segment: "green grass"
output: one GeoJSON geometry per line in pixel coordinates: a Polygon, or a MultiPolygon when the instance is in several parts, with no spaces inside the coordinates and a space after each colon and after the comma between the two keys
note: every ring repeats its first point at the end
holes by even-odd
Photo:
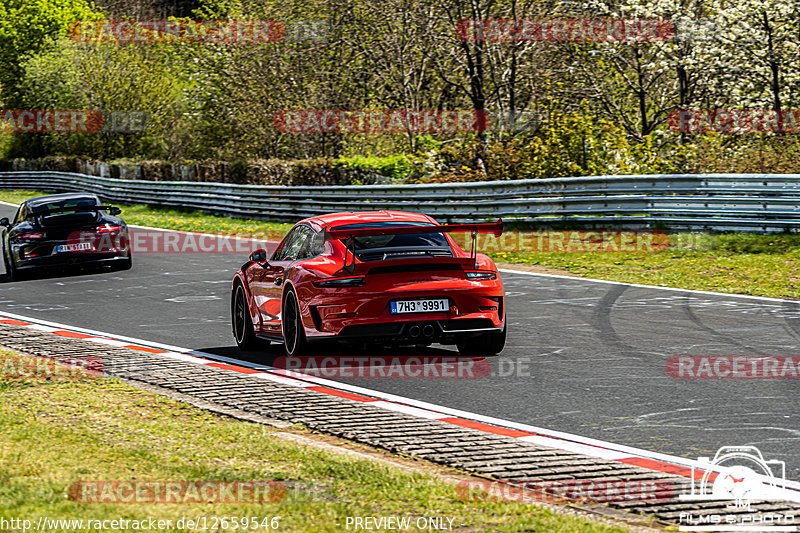
{"type": "MultiPolygon", "coordinates": [[[[771,235],[737,234],[708,235],[696,234],[672,234],[668,249],[656,252],[489,252],[497,262],[512,265],[533,265],[583,277],[682,288],[795,299],[800,298],[800,235],[771,235]]],[[[123,206],[123,218],[130,224],[199,232],[267,235],[271,239],[277,239],[291,228],[292,223],[276,223],[224,217],[138,205],[123,206]]],[[[27,191],[0,191],[0,199],[17,203],[25,199],[42,193],[27,191]]],[[[517,224],[510,227],[525,228],[517,224]]]]}
{"type": "Polygon", "coordinates": [[[718,235],[676,234],[670,236],[670,246],[661,251],[647,252],[566,252],[560,253],[544,252],[496,252],[489,254],[501,264],[516,265],[536,265],[543,268],[558,270],[570,275],[607,280],[691,289],[795,299],[800,298],[800,235],[722,234],[718,235]]]}
{"type": "MultiPolygon", "coordinates": [[[[409,472],[368,460],[350,458],[275,438],[271,427],[233,420],[105,378],[47,379],[43,376],[15,380],[6,374],[0,378],[0,518],[38,520],[41,515],[54,519],[106,520],[119,518],[137,520],[149,517],[176,522],[180,517],[280,517],[280,531],[343,531],[347,516],[452,517],[461,531],[503,531],[602,532],[623,531],[578,518],[559,515],[541,507],[511,502],[463,502],[458,499],[455,487],[428,473],[409,472]],[[73,482],[88,481],[252,481],[277,480],[285,485],[288,495],[281,503],[259,504],[114,504],[78,503],[68,498],[68,488],[73,482]]],[[[0,369],[6,359],[15,357],[8,351],[0,351],[0,369]]],[[[298,426],[293,433],[308,433],[298,426]]],[[[56,527],[48,531],[73,531],[56,527]]]]}

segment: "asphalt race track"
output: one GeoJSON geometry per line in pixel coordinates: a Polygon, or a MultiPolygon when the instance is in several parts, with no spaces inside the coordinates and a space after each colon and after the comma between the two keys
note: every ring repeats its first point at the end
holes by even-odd
{"type": "MultiPolygon", "coordinates": [[[[350,379],[349,383],[415,399],[518,422],[690,458],[712,455],[721,445],[757,445],[766,459],[785,460],[789,479],[800,479],[800,395],[800,379],[676,379],[667,375],[666,362],[672,356],[798,356],[800,341],[800,303],[677,291],[504,272],[508,301],[509,341],[502,355],[491,358],[491,375],[478,379],[350,379]]],[[[239,354],[230,331],[229,290],[232,273],[244,262],[246,254],[163,253],[135,255],[133,270],[118,272],[78,272],[66,277],[49,277],[0,284],[0,310],[30,317],[270,364],[283,350],[276,345],[261,353],[239,354]]],[[[455,355],[454,349],[431,347],[414,355],[455,355]]],[[[13,207],[0,206],[0,216],[13,216],[13,207]]]]}

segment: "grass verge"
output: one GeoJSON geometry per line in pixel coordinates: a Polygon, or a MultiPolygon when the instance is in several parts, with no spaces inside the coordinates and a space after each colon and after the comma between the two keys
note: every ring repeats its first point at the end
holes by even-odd
{"type": "MultiPolygon", "coordinates": [[[[705,235],[699,234],[674,234],[670,237],[670,246],[659,252],[538,252],[494,251],[488,253],[504,267],[525,266],[531,269],[589,278],[681,288],[794,299],[800,299],[800,235],[764,235],[742,234],[705,235]]],[[[130,224],[208,233],[269,235],[273,238],[284,234],[292,227],[292,223],[278,223],[217,216],[138,205],[123,206],[123,218],[130,224]]],[[[17,203],[43,193],[31,191],[0,191],[0,200],[17,203]]]]}
{"type": "Polygon", "coordinates": [[[691,234],[670,234],[670,245],[664,250],[648,252],[497,252],[491,254],[501,267],[520,268],[536,271],[623,282],[689,289],[793,299],[800,299],[800,235],[719,234],[715,235],[691,234]]]}
{"type": "MultiPolygon", "coordinates": [[[[75,376],[69,379],[53,379],[34,373],[28,377],[13,378],[6,372],[0,378],[0,520],[30,520],[36,525],[41,516],[49,519],[47,531],[79,531],[77,525],[59,526],[56,520],[83,520],[85,531],[89,520],[171,520],[172,526],[161,531],[184,531],[190,529],[176,527],[179,519],[206,519],[207,524],[220,517],[258,517],[259,527],[245,529],[264,531],[262,519],[278,517],[279,531],[343,531],[348,517],[402,516],[414,521],[422,517],[452,517],[455,531],[499,531],[602,532],[625,531],[583,519],[557,514],[545,508],[510,502],[463,502],[458,499],[454,486],[429,473],[408,472],[372,461],[357,459],[292,443],[270,435],[277,429],[220,416],[110,379],[75,376]],[[130,503],[78,503],[69,498],[69,488],[75,481],[145,481],[279,481],[286,489],[286,497],[280,503],[182,503],[160,504],[130,503]]],[[[15,365],[19,356],[0,349],[0,369],[15,365]]],[[[235,531],[232,523],[215,531],[235,531]]],[[[105,530],[133,530],[118,527],[105,530]]],[[[298,426],[293,432],[304,433],[298,426]]]]}

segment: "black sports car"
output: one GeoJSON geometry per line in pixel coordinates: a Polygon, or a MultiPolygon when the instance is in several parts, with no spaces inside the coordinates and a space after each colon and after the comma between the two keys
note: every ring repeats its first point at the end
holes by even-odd
{"type": "Polygon", "coordinates": [[[108,264],[121,270],[132,268],[132,264],[127,225],[118,215],[122,211],[118,208],[102,204],[96,195],[83,193],[69,193],[35,197],[22,202],[12,222],[5,218],[0,219],[0,229],[3,233],[4,257],[7,279],[17,279],[21,273],[36,269],[77,265],[108,264]]]}

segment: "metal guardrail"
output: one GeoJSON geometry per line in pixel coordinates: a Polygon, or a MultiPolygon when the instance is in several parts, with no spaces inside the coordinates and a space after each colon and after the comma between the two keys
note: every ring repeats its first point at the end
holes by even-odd
{"type": "Polygon", "coordinates": [[[200,182],[127,180],[58,172],[1,172],[0,188],[36,190],[48,192],[78,191],[95,193],[105,200],[124,203],[143,203],[261,219],[290,221],[322,213],[349,210],[397,209],[428,213],[439,220],[454,221],[503,218],[539,222],[543,224],[568,223],[638,229],[657,227],[677,229],[763,232],[800,231],[800,175],[753,175],[731,174],[600,176],[529,180],[403,185],[317,186],[259,186],[200,182]]]}

